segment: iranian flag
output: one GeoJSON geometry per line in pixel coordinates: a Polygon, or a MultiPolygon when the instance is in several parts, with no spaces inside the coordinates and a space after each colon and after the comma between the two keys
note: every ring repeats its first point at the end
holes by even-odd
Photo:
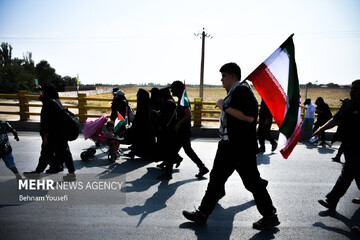
{"type": "Polygon", "coordinates": [[[284,43],[250,74],[246,79],[251,81],[267,105],[273,117],[279,128],[280,135],[279,136],[278,145],[281,153],[284,158],[287,159],[299,140],[301,135],[301,129],[300,125],[301,119],[301,97],[295,59],[294,43],[292,38],[294,34],[292,34],[284,43]]]}
{"type": "Polygon", "coordinates": [[[118,131],[121,126],[125,123],[126,123],[126,121],[127,117],[126,116],[125,120],[119,112],[117,112],[117,118],[115,120],[114,126],[115,125],[113,132],[114,132],[114,133],[118,131]]]}
{"type": "Polygon", "coordinates": [[[186,92],[186,86],[184,82],[184,90],[180,101],[180,105],[185,107],[189,107],[190,106],[190,102],[186,92]]]}

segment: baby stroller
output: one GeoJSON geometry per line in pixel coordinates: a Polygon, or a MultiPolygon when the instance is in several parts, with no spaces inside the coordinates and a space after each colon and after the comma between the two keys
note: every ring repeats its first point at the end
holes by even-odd
{"type": "Polygon", "coordinates": [[[102,130],[103,127],[108,120],[108,116],[105,115],[93,121],[87,120],[84,125],[82,132],[84,136],[85,140],[89,138],[95,142],[95,149],[93,146],[80,154],[81,159],[85,161],[95,155],[97,147],[104,153],[108,154],[108,158],[111,162],[115,162],[120,155],[121,151],[119,147],[121,139],[117,138],[109,138],[105,137],[105,133],[102,130]]]}

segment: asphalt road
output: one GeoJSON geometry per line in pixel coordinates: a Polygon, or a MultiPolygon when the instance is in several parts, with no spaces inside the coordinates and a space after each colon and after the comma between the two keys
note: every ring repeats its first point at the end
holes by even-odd
{"type": "MultiPolygon", "coordinates": [[[[140,159],[130,160],[124,157],[113,163],[107,160],[107,155],[98,150],[96,156],[85,163],[80,158],[80,153],[94,144],[80,136],[78,140],[70,143],[78,176],[78,189],[52,190],[34,191],[16,190],[18,184],[3,163],[0,169],[1,204],[0,208],[0,239],[178,239],[360,239],[360,235],[351,230],[352,225],[360,225],[360,206],[352,203],[352,199],[360,196],[359,191],[354,182],[339,203],[336,213],[331,213],[317,203],[318,199],[323,198],[331,189],[340,173],[342,165],[331,161],[337,150],[337,144],[333,148],[299,144],[287,160],[283,159],[278,151],[271,153],[267,144],[268,151],[258,156],[258,164],[262,177],[269,181],[268,189],[278,213],[281,223],[278,227],[265,231],[252,230],[252,223],[261,218],[257,210],[251,194],[245,189],[238,175],[234,173],[226,184],[226,196],[218,204],[206,225],[197,225],[186,220],[182,215],[182,210],[192,210],[198,206],[205,192],[208,181],[208,175],[203,179],[199,180],[194,177],[197,171],[195,164],[181,151],[184,160],[178,169],[174,171],[173,179],[169,181],[160,181],[155,178],[163,172],[156,167],[156,163],[140,159]],[[6,202],[7,196],[13,193],[39,197],[44,196],[60,197],[57,201],[38,198],[36,201],[26,201],[6,202]],[[105,190],[105,181],[119,184],[111,189],[105,190]],[[87,183],[91,186],[89,190],[85,190],[87,183]]],[[[15,161],[20,172],[34,170],[39,156],[41,140],[38,133],[19,132],[20,142],[11,139],[15,161]]],[[[194,139],[191,146],[210,169],[217,146],[217,139],[194,139]]],[[[53,175],[42,174],[42,180],[50,180],[57,184],[62,184],[61,178],[66,172],[53,175]]],[[[121,148],[125,150],[127,146],[122,144],[121,148]]]]}

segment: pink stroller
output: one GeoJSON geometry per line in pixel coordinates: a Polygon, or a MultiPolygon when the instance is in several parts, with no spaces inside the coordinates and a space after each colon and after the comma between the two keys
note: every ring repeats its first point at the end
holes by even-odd
{"type": "Polygon", "coordinates": [[[102,130],[103,127],[108,120],[108,116],[105,115],[93,121],[87,120],[84,125],[82,132],[84,136],[85,140],[89,138],[95,142],[96,147],[92,147],[81,153],[80,158],[85,161],[94,156],[96,152],[96,148],[99,148],[103,153],[108,153],[108,158],[111,162],[115,162],[120,155],[121,151],[119,147],[121,139],[115,138],[109,138],[105,137],[105,133],[102,130]]]}

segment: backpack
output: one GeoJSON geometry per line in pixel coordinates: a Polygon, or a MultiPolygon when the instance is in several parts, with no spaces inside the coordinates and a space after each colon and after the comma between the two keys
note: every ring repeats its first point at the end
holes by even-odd
{"type": "Polygon", "coordinates": [[[133,122],[133,121],[135,117],[135,112],[133,108],[129,105],[128,106],[128,116],[129,122],[133,122]]]}
{"type": "Polygon", "coordinates": [[[67,109],[69,108],[64,107],[58,102],[55,100],[53,100],[59,107],[61,111],[60,114],[60,119],[61,123],[60,128],[61,126],[61,131],[66,140],[71,141],[73,141],[77,139],[79,134],[80,124],[79,119],[72,112],[67,109]]]}

